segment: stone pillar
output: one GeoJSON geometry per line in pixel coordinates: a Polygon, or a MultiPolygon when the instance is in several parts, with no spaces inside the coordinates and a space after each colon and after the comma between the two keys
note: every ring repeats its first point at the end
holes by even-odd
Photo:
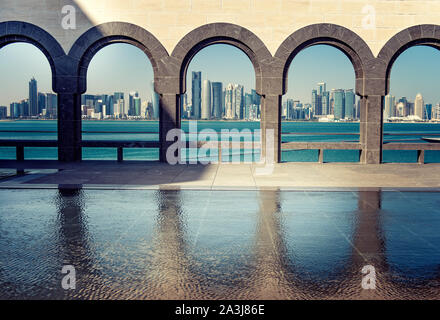
{"type": "Polygon", "coordinates": [[[81,94],[75,93],[58,93],[58,161],[68,162],[79,161],[82,159],[81,144],[82,137],[81,136],[81,94]]]}
{"type": "Polygon", "coordinates": [[[270,163],[271,160],[266,159],[266,155],[270,156],[273,155],[273,162],[277,163],[281,162],[281,116],[280,112],[281,106],[281,95],[272,95],[268,94],[261,96],[261,118],[260,123],[261,133],[261,157],[264,158],[266,163],[270,163]],[[268,148],[266,138],[267,135],[271,136],[270,130],[273,130],[273,152],[268,152],[268,148]]]}
{"type": "Polygon", "coordinates": [[[180,98],[178,94],[174,93],[164,93],[160,95],[160,116],[159,129],[160,151],[160,162],[167,162],[166,155],[167,150],[170,145],[173,144],[173,141],[166,141],[166,136],[169,130],[181,127],[180,110],[180,98]]]}
{"type": "Polygon", "coordinates": [[[382,161],[383,128],[383,95],[370,95],[361,97],[360,138],[360,142],[362,145],[361,163],[366,164],[380,164],[382,161]]]}

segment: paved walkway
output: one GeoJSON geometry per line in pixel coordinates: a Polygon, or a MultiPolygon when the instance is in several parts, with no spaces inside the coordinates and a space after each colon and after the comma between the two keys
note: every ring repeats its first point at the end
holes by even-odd
{"type": "Polygon", "coordinates": [[[314,189],[373,188],[421,188],[440,189],[440,164],[389,164],[375,165],[345,164],[289,163],[277,164],[272,168],[264,169],[261,165],[253,164],[189,165],[170,165],[158,163],[126,162],[121,163],[109,162],[96,162],[92,161],[71,165],[61,170],[40,170],[30,169],[26,175],[13,177],[0,180],[0,188],[56,188],[60,185],[80,185],[85,188],[173,188],[208,189],[265,189],[269,188],[294,189],[303,189],[310,188],[314,189]]]}

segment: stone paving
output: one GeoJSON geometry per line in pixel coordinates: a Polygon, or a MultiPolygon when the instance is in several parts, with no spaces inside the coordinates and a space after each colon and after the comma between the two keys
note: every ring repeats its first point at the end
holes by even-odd
{"type": "Polygon", "coordinates": [[[274,188],[301,189],[310,188],[314,189],[373,188],[421,188],[440,189],[440,164],[391,164],[371,165],[349,164],[284,163],[274,165],[271,173],[271,167],[264,169],[262,165],[253,164],[170,165],[159,163],[131,162],[127,161],[122,163],[85,161],[81,163],[72,164],[60,170],[31,168],[22,176],[17,176],[1,180],[0,188],[52,188],[61,185],[80,185],[86,188],[165,188],[216,189],[269,189],[274,188]]]}

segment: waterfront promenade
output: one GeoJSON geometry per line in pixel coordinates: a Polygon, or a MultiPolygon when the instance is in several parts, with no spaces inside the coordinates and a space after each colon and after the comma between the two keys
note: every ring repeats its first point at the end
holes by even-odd
{"type": "MultiPolygon", "coordinates": [[[[65,163],[32,161],[25,164],[25,175],[9,177],[0,180],[0,188],[57,188],[61,186],[70,186],[86,188],[99,188],[174,189],[245,189],[260,190],[277,188],[282,189],[342,189],[368,189],[372,188],[409,189],[440,189],[440,164],[391,164],[367,165],[340,163],[288,163],[274,164],[272,173],[269,166],[265,170],[261,164],[247,164],[175,165],[153,162],[126,161],[121,163],[110,161],[85,161],[78,163],[65,163]]],[[[2,168],[15,168],[19,167],[15,161],[0,161],[2,168]]]]}

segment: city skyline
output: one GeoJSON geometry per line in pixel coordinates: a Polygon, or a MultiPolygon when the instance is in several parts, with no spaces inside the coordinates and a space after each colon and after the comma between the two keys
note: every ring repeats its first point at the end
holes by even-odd
{"type": "MultiPolygon", "coordinates": [[[[206,79],[202,81],[202,71],[192,71],[191,90],[193,98],[189,102],[187,93],[181,95],[181,118],[186,119],[218,120],[222,119],[237,120],[260,120],[260,99],[254,88],[247,92],[243,85],[239,84],[217,82],[206,79]]],[[[348,120],[358,120],[360,116],[360,104],[354,93],[354,89],[332,89],[328,91],[326,82],[317,82],[315,89],[311,90],[311,104],[290,98],[283,99],[281,110],[281,117],[285,120],[317,120],[321,121],[348,120]]],[[[112,94],[82,94],[81,99],[81,110],[83,118],[102,119],[159,119],[159,95],[153,91],[155,81],[151,81],[150,86],[152,94],[150,98],[143,101],[138,91],[133,90],[129,92],[127,105],[124,92],[116,91],[112,94]]],[[[0,106],[0,118],[46,118],[55,119],[57,115],[57,94],[38,92],[38,82],[33,76],[28,83],[28,97],[12,102],[7,106],[0,106]]],[[[389,94],[384,97],[384,103],[383,107],[384,121],[413,120],[440,120],[440,102],[436,104],[426,103],[422,94],[418,93],[413,101],[404,96],[397,100],[395,96],[389,94]]]]}

